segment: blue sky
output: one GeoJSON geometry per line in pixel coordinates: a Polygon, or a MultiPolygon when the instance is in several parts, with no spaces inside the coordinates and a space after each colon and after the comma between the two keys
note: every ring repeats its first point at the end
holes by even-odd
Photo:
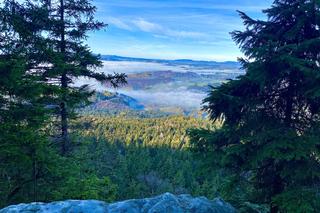
{"type": "Polygon", "coordinates": [[[252,17],[261,19],[265,18],[261,12],[262,9],[268,8],[271,4],[273,0],[161,0],[92,0],[98,9],[96,18],[110,25],[105,30],[97,32],[91,33],[88,43],[95,53],[148,58],[176,59],[214,60],[218,61],[235,60],[242,55],[235,44],[230,37],[229,32],[244,29],[236,10],[240,10],[245,12],[252,17]]]}

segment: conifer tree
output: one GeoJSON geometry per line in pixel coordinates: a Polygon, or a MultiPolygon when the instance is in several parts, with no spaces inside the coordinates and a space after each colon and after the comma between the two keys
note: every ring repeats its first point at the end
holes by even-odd
{"type": "Polygon", "coordinates": [[[252,185],[254,189],[250,194],[250,201],[270,204],[271,213],[282,212],[315,212],[319,207],[319,195],[317,191],[320,185],[320,164],[319,160],[320,136],[319,128],[320,108],[320,30],[320,2],[316,0],[275,0],[271,8],[263,11],[268,20],[254,20],[242,12],[239,12],[246,28],[242,31],[234,31],[231,36],[240,47],[246,58],[239,59],[246,74],[212,89],[208,97],[204,100],[205,106],[212,120],[220,120],[224,123],[221,128],[213,132],[202,130],[190,131],[194,147],[198,152],[205,153],[210,160],[214,164],[227,169],[234,175],[233,184],[243,181],[252,185]]]}
{"type": "Polygon", "coordinates": [[[30,5],[46,8],[45,20],[45,24],[42,28],[43,43],[38,47],[43,57],[43,66],[46,65],[46,68],[41,67],[43,79],[49,84],[57,85],[60,87],[60,91],[54,103],[58,108],[58,114],[60,118],[61,148],[62,154],[66,154],[70,148],[70,142],[68,134],[69,128],[69,120],[73,116],[74,108],[88,101],[88,97],[92,94],[87,85],[78,87],[73,84],[75,79],[82,77],[92,78],[102,83],[108,83],[112,86],[117,86],[125,82],[125,74],[113,74],[115,75],[99,73],[95,70],[103,65],[99,56],[92,53],[90,48],[84,43],[88,36],[88,32],[92,31],[99,30],[105,26],[103,23],[95,20],[94,15],[96,7],[91,4],[90,0],[41,0],[39,5],[38,1],[28,0],[30,5]]]}
{"type": "Polygon", "coordinates": [[[0,201],[0,206],[18,202],[25,202],[36,201],[41,193],[39,191],[38,186],[44,183],[46,179],[50,178],[51,171],[47,169],[53,165],[49,162],[53,160],[54,150],[50,150],[48,141],[44,131],[44,127],[48,118],[49,112],[46,108],[46,97],[52,95],[53,89],[48,87],[45,83],[41,81],[41,76],[37,75],[30,69],[36,61],[33,45],[39,30],[37,24],[26,18],[32,13],[36,15],[36,10],[27,10],[21,5],[14,1],[6,0],[0,8],[0,106],[0,201]]]}

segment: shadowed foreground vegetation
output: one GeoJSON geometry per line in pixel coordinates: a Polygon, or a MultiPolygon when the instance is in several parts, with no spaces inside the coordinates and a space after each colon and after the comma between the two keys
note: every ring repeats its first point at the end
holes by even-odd
{"type": "MultiPolygon", "coordinates": [[[[96,71],[102,64],[98,55],[93,54],[85,42],[89,33],[102,28],[104,24],[94,19],[95,8],[89,0],[28,0],[22,1],[4,0],[0,8],[0,200],[0,206],[24,202],[72,199],[98,199],[108,201],[145,197],[166,192],[200,195],[210,198],[220,196],[229,201],[241,212],[300,213],[317,213],[320,208],[320,55],[320,0],[275,0],[271,8],[263,11],[267,20],[254,20],[244,13],[239,12],[245,26],[245,30],[232,32],[232,37],[245,55],[240,61],[245,74],[211,89],[205,101],[205,109],[211,121],[179,116],[143,119],[125,116],[104,117],[92,114],[77,118],[76,114],[80,106],[87,105],[94,92],[86,85],[76,87],[73,80],[82,77],[92,78],[106,85],[117,87],[126,82],[126,74],[105,75],[96,71]],[[219,127],[213,124],[220,120],[219,127]]],[[[146,117],[155,117],[152,113],[146,117]]]]}

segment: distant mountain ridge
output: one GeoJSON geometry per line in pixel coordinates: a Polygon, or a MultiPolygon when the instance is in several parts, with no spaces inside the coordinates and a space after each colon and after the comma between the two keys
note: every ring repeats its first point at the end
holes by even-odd
{"type": "Polygon", "coordinates": [[[148,59],[144,58],[126,57],[114,55],[101,55],[101,59],[107,61],[122,61],[141,62],[154,63],[158,63],[176,66],[183,66],[183,65],[206,68],[207,67],[221,69],[240,69],[241,66],[239,62],[233,61],[218,62],[216,61],[208,61],[185,59],[168,60],[164,59],[148,59]]]}

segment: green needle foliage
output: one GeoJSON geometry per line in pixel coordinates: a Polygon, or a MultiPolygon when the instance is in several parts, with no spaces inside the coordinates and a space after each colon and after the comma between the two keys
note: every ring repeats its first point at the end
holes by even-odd
{"type": "Polygon", "coordinates": [[[31,12],[28,18],[32,19],[34,23],[40,23],[41,41],[38,42],[36,47],[41,56],[42,64],[35,68],[42,76],[44,81],[51,85],[59,86],[60,91],[55,98],[52,104],[57,107],[57,113],[60,118],[60,123],[59,127],[60,133],[61,151],[64,156],[70,149],[69,126],[69,121],[73,116],[75,108],[84,103],[88,102],[88,97],[92,95],[92,91],[89,90],[88,85],[82,85],[78,86],[73,84],[76,79],[81,77],[92,78],[104,84],[108,84],[115,87],[126,82],[124,74],[110,74],[98,73],[96,69],[102,67],[102,63],[99,56],[92,53],[90,49],[85,43],[89,32],[102,29],[105,25],[101,22],[95,20],[94,15],[97,8],[91,4],[90,0],[43,0],[39,1],[33,0],[27,0],[25,6],[30,10],[42,11],[42,16],[31,12]]]}
{"type": "Polygon", "coordinates": [[[0,10],[0,108],[0,206],[15,202],[32,201],[36,200],[40,193],[38,187],[47,181],[53,172],[49,169],[54,165],[51,158],[55,156],[54,151],[50,149],[49,144],[43,128],[47,123],[50,111],[46,107],[46,96],[51,96],[54,90],[48,87],[41,80],[41,76],[33,74],[29,68],[34,62],[32,45],[37,33],[37,26],[23,19],[27,13],[19,5],[9,1],[5,1],[3,6],[0,10]]]}
{"type": "Polygon", "coordinates": [[[252,19],[243,12],[239,12],[246,28],[242,31],[235,31],[231,35],[247,58],[240,59],[246,74],[228,82],[212,90],[204,102],[212,120],[223,120],[223,127],[213,132],[202,130],[190,131],[195,150],[206,155],[211,164],[227,169],[233,175],[229,182],[235,191],[241,186],[246,185],[248,198],[252,202],[269,204],[271,212],[315,212],[319,207],[320,168],[319,154],[320,142],[319,122],[320,110],[320,65],[319,61],[320,49],[320,0],[275,0],[271,8],[263,11],[268,17],[266,21],[252,19]]]}
{"type": "MultiPolygon", "coordinates": [[[[49,31],[54,29],[56,21],[49,19],[51,10],[48,9],[48,1],[23,1],[6,0],[0,3],[0,115],[0,207],[16,203],[36,201],[47,201],[68,198],[86,199],[91,198],[112,199],[115,190],[108,177],[97,177],[91,174],[80,174],[78,165],[71,158],[61,157],[58,153],[56,142],[52,138],[57,136],[47,134],[52,132],[48,128],[52,122],[52,115],[63,99],[67,102],[70,110],[79,103],[86,101],[86,97],[90,92],[82,88],[68,86],[62,90],[59,77],[62,67],[68,67],[66,76],[70,78],[75,77],[87,75],[102,81],[111,81],[112,85],[124,80],[122,75],[113,75],[95,74],[91,69],[101,64],[97,56],[90,53],[86,46],[78,43],[72,44],[66,38],[66,60],[58,63],[61,56],[58,47],[59,43],[49,31]]],[[[70,14],[77,15],[76,11],[70,14]]],[[[85,6],[79,3],[79,7],[85,6]]],[[[75,4],[79,2],[71,1],[75,4]]]]}

